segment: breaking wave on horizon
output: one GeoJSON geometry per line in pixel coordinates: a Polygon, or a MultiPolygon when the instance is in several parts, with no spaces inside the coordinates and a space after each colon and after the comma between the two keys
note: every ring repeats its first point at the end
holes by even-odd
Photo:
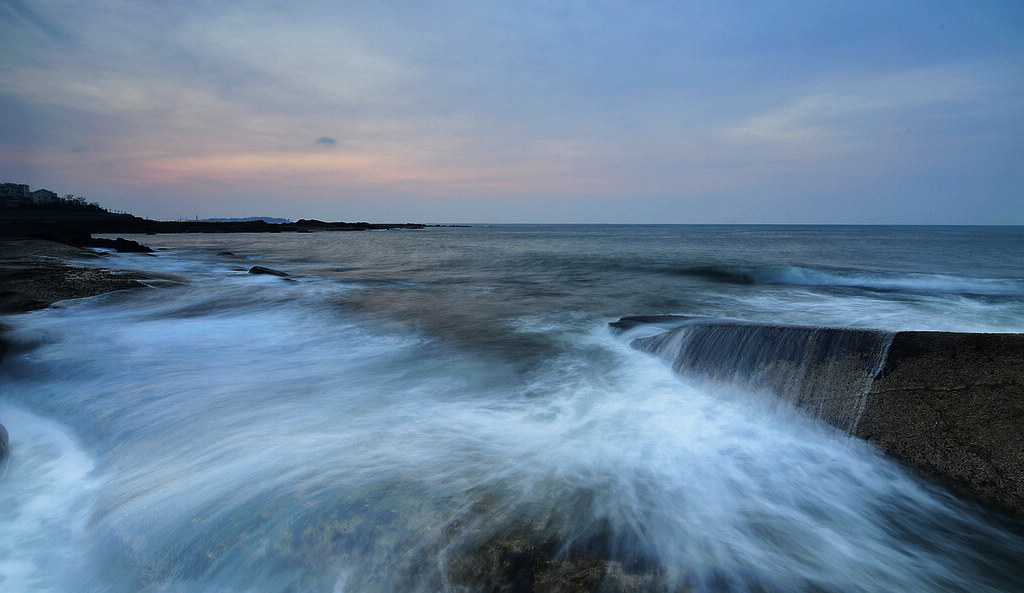
{"type": "Polygon", "coordinates": [[[717,265],[685,268],[672,270],[675,274],[709,279],[720,282],[755,285],[780,285],[827,288],[854,288],[875,291],[923,293],[945,293],[972,296],[993,296],[1016,297],[1024,296],[1024,278],[982,278],[937,274],[905,272],[883,272],[848,269],[833,269],[796,266],[775,266],[757,267],[717,265]]]}

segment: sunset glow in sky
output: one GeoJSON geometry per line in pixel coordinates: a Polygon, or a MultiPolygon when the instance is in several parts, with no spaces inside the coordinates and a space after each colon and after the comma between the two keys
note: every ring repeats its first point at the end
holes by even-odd
{"type": "Polygon", "coordinates": [[[385,222],[874,223],[1024,224],[1024,2],[915,1],[643,2],[313,2],[0,0],[0,179],[82,196],[107,206],[158,219],[254,215],[385,222]]]}

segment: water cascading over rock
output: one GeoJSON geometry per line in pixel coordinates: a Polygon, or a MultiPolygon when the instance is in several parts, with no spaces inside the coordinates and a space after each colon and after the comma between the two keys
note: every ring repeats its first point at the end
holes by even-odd
{"type": "Polygon", "coordinates": [[[893,333],[873,330],[763,325],[726,322],[695,322],[654,336],[633,340],[633,348],[659,356],[670,363],[677,372],[769,391],[807,412],[849,433],[853,431],[864,408],[865,397],[872,380],[881,370],[893,333]]]}
{"type": "Polygon", "coordinates": [[[940,479],[951,488],[1024,520],[1024,334],[990,334],[914,331],[889,332],[865,329],[788,326],[666,317],[624,318],[612,324],[618,330],[632,330],[642,325],[667,331],[630,341],[634,348],[663,358],[680,375],[745,386],[772,393],[800,409],[856,437],[872,442],[889,456],[940,479]]]}

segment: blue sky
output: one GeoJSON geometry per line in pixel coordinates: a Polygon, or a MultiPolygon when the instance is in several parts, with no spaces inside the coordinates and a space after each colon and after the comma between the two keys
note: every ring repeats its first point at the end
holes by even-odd
{"type": "Polygon", "coordinates": [[[1002,2],[420,2],[193,2],[0,0],[0,180],[29,183],[154,218],[261,215],[342,220],[457,222],[872,223],[1024,223],[1024,2],[1002,2]]]}

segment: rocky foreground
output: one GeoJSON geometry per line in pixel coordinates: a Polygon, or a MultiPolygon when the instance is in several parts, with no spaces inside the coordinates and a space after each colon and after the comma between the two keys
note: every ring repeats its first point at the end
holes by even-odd
{"type": "Polygon", "coordinates": [[[0,314],[18,313],[46,307],[58,301],[93,296],[113,291],[145,287],[144,280],[155,280],[152,276],[132,271],[109,269],[97,266],[75,265],[68,260],[99,260],[103,257],[92,250],[44,240],[24,238],[1,238],[0,243],[0,314]]]}

